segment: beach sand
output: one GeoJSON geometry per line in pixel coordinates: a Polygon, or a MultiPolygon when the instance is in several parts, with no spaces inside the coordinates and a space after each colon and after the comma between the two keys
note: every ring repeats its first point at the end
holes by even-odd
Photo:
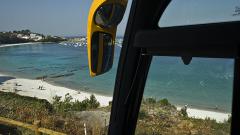
{"type": "MultiPolygon", "coordinates": [[[[101,106],[108,106],[110,101],[112,101],[112,97],[102,95],[93,93],[84,92],[80,90],[75,90],[63,87],[53,85],[41,80],[34,80],[19,78],[7,80],[0,85],[0,91],[9,92],[15,92],[20,95],[26,96],[35,97],[48,100],[51,104],[53,96],[60,96],[64,97],[68,92],[73,98],[73,101],[76,100],[82,101],[83,100],[90,97],[91,94],[94,94],[96,98],[99,102],[101,106]],[[43,86],[44,90],[40,90],[38,86],[43,86]]],[[[207,118],[214,119],[218,122],[223,122],[228,119],[230,115],[229,113],[225,113],[206,110],[197,109],[193,108],[187,108],[187,112],[189,117],[191,117],[203,119],[207,118]]],[[[8,76],[9,75],[0,74],[0,77],[8,76]]],[[[180,108],[182,107],[177,107],[178,110],[182,109],[180,108]]]]}
{"type": "MultiPolygon", "coordinates": [[[[81,101],[87,98],[90,98],[91,94],[95,94],[94,95],[99,102],[101,106],[108,106],[110,101],[112,101],[112,97],[91,93],[84,92],[80,90],[74,90],[67,88],[53,85],[41,80],[34,80],[19,78],[15,78],[17,79],[11,79],[4,82],[2,83],[4,84],[0,85],[0,91],[9,92],[15,92],[20,95],[34,97],[36,97],[40,99],[45,99],[49,101],[51,103],[54,96],[62,96],[64,99],[64,96],[68,93],[73,97],[73,101],[77,100],[81,101]],[[39,86],[43,86],[43,90],[39,89],[39,86]]],[[[0,74],[0,77],[7,76],[9,75],[0,74]]]]}
{"type": "MultiPolygon", "coordinates": [[[[204,110],[193,108],[187,108],[187,111],[188,117],[202,119],[210,118],[211,119],[215,119],[216,121],[221,123],[227,121],[229,118],[231,114],[229,113],[217,112],[208,110],[204,110]]],[[[181,110],[181,107],[179,106],[178,105],[177,110],[181,110]]]]}

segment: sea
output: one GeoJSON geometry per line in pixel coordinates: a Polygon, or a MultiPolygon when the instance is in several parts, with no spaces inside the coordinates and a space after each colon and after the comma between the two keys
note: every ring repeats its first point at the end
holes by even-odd
{"type": "MultiPolygon", "coordinates": [[[[144,93],[144,98],[152,97],[150,98],[160,99],[167,98],[170,103],[177,105],[188,105],[194,108],[198,108],[214,110],[224,112],[231,112],[232,93],[233,85],[233,69],[234,61],[230,59],[202,58],[193,58],[189,65],[184,65],[183,61],[178,57],[154,56],[150,69],[147,80],[144,93]]],[[[52,43],[43,44],[39,43],[40,44],[6,47],[0,48],[0,73],[4,73],[10,76],[32,79],[40,78],[44,76],[46,81],[52,84],[67,87],[71,89],[112,96],[113,94],[115,80],[119,57],[121,50],[121,45],[116,45],[115,49],[114,64],[112,69],[107,73],[93,78],[89,76],[89,73],[87,57],[87,50],[86,46],[77,46],[64,44],[52,43]]]]}

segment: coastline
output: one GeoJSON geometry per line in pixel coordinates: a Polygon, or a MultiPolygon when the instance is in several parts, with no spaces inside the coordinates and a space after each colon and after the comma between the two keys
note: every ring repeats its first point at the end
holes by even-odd
{"type": "MultiPolygon", "coordinates": [[[[187,111],[188,117],[200,119],[205,119],[207,118],[216,120],[216,122],[221,123],[222,123],[228,120],[231,115],[230,113],[220,112],[215,111],[211,110],[206,110],[195,108],[189,108],[188,106],[187,111]]],[[[177,110],[181,110],[182,107],[180,106],[176,106],[177,108],[177,110]]]]}
{"type": "MultiPolygon", "coordinates": [[[[14,79],[7,80],[1,84],[0,82],[0,91],[7,92],[14,92],[20,95],[25,96],[36,97],[40,99],[45,99],[51,103],[54,96],[60,96],[64,98],[64,96],[68,93],[72,96],[73,100],[77,100],[81,101],[85,99],[90,97],[93,94],[99,102],[102,107],[104,106],[108,106],[110,101],[112,101],[112,97],[110,97],[98,94],[85,92],[80,90],[80,91],[75,90],[64,87],[52,85],[47,82],[40,80],[35,80],[19,78],[16,78],[14,79]],[[41,90],[40,91],[39,86],[43,86],[43,90],[41,90]]],[[[0,78],[3,77],[11,77],[8,75],[0,73],[0,78]]]]}
{"type": "Polygon", "coordinates": [[[27,45],[40,44],[52,43],[54,42],[29,42],[27,43],[23,43],[9,44],[0,44],[0,48],[9,47],[18,46],[27,45]]]}
{"type": "MultiPolygon", "coordinates": [[[[82,101],[83,100],[90,97],[91,94],[94,94],[96,98],[99,102],[101,107],[108,106],[110,101],[112,101],[112,97],[108,96],[101,95],[99,94],[82,91],[78,91],[73,89],[70,89],[65,87],[57,86],[41,80],[35,80],[19,78],[11,78],[11,79],[4,81],[1,85],[1,81],[0,84],[0,91],[7,92],[14,92],[20,95],[25,96],[36,97],[40,99],[45,99],[52,103],[52,98],[57,95],[57,96],[61,96],[63,97],[68,93],[73,97],[73,101],[76,100],[82,101]],[[39,86],[43,86],[44,89],[42,90],[39,89],[39,86]]],[[[218,122],[223,122],[229,119],[230,113],[219,112],[212,110],[207,110],[195,108],[187,108],[187,112],[189,117],[201,119],[210,118],[210,119],[214,119],[218,122]]],[[[12,76],[0,73],[0,78],[3,77],[10,77],[12,76]]],[[[180,111],[181,107],[182,106],[176,106],[178,111],[179,109],[180,111]]]]}

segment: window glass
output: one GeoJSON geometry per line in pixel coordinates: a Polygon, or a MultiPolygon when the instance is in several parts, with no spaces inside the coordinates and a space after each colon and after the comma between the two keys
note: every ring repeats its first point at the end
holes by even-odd
{"type": "Polygon", "coordinates": [[[208,134],[219,135],[219,133],[224,134],[230,134],[231,108],[233,77],[233,60],[227,59],[219,59],[193,58],[192,62],[188,65],[184,65],[181,58],[173,57],[154,57],[152,62],[147,80],[143,98],[138,118],[137,128],[135,134],[138,135],[144,134],[148,135],[155,134],[171,135],[174,134],[208,134]]]}
{"type": "Polygon", "coordinates": [[[212,1],[206,0],[180,0],[182,1],[176,0],[172,0],[164,12],[162,17],[160,19],[159,23],[159,27],[184,26],[183,25],[203,24],[210,23],[222,22],[235,21],[239,21],[240,19],[240,9],[239,11],[240,4],[239,0],[210,0],[212,1]]]}
{"type": "MultiPolygon", "coordinates": [[[[24,125],[28,124],[58,132],[71,135],[80,135],[84,134],[91,135],[106,135],[108,130],[115,79],[118,61],[122,45],[123,35],[125,30],[128,14],[125,13],[124,22],[119,25],[115,45],[111,36],[100,32],[93,34],[93,41],[92,52],[98,55],[99,49],[99,40],[105,49],[103,70],[105,71],[112,67],[110,71],[102,75],[92,78],[89,74],[89,70],[87,48],[87,31],[88,14],[92,1],[78,0],[70,1],[48,0],[36,1],[28,0],[24,1],[10,0],[2,0],[0,6],[0,89],[0,134],[9,134],[13,135],[26,134],[34,134],[35,128],[27,128],[12,124],[12,120],[20,122],[24,125]],[[116,53],[112,56],[113,51],[116,53]]],[[[123,17],[122,6],[111,6],[106,8],[106,12],[102,15],[111,20],[105,25],[116,25],[123,17]],[[115,10],[114,14],[111,18],[107,11],[115,10]]],[[[97,65],[97,58],[95,54],[92,61],[97,65]]],[[[128,7],[129,12],[131,2],[130,0],[128,7]]]]}

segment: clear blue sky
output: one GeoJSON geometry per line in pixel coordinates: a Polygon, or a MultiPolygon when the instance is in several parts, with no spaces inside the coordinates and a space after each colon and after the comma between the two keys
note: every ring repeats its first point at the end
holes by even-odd
{"type": "MultiPolygon", "coordinates": [[[[25,29],[29,29],[33,31],[45,34],[60,35],[68,36],[77,35],[86,35],[87,24],[88,12],[92,2],[92,0],[1,0],[0,9],[0,31],[20,30],[25,29]]],[[[127,14],[126,16],[120,25],[118,31],[118,35],[123,35],[125,27],[127,20],[127,14]]]]}
{"type": "MultiPolygon", "coordinates": [[[[20,30],[25,29],[29,29],[35,32],[46,34],[66,36],[79,35],[86,35],[88,13],[92,0],[1,0],[0,9],[0,31],[20,30]]],[[[181,25],[195,23],[199,23],[219,21],[230,20],[240,20],[240,16],[235,17],[231,16],[234,12],[236,6],[240,6],[240,0],[177,0],[173,0],[167,11],[160,24],[162,26],[181,25]]],[[[126,14],[118,29],[118,35],[123,35],[124,33],[129,11],[129,5],[126,14]]],[[[131,0],[128,1],[131,3],[131,0]]]]}

